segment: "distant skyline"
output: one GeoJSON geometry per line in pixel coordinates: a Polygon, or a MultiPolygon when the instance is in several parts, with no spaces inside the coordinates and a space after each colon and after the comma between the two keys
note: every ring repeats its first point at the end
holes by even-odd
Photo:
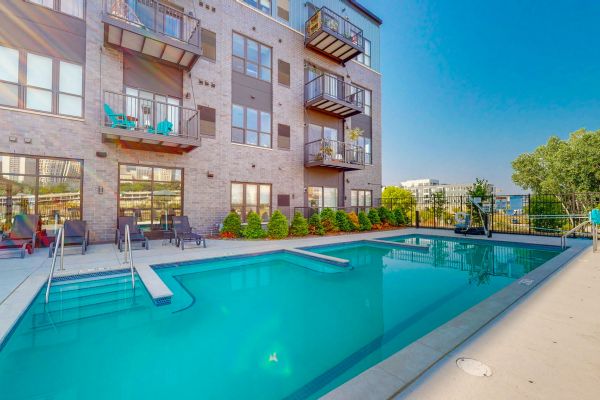
{"type": "Polygon", "coordinates": [[[383,184],[388,185],[411,179],[432,178],[451,183],[471,183],[477,177],[486,178],[504,193],[522,193],[511,181],[512,168],[510,164],[520,153],[533,150],[555,134],[565,139],[570,132],[583,128],[594,130],[600,128],[600,30],[597,19],[600,14],[600,2],[594,1],[473,1],[360,0],[363,4],[382,18],[383,128],[383,184]]]}

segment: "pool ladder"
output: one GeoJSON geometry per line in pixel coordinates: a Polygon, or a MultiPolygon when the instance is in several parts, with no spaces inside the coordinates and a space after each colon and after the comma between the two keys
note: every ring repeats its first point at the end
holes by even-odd
{"type": "Polygon", "coordinates": [[[45,296],[45,303],[47,304],[49,300],[50,289],[55,268],[56,264],[57,257],[60,257],[60,270],[63,271],[64,269],[64,227],[61,227],[56,237],[55,244],[54,242],[55,247],[53,256],[52,260],[51,269],[49,274],[45,296]],[[58,256],[59,252],[59,245],[60,247],[60,256],[58,256]]]}
{"type": "Polygon", "coordinates": [[[132,287],[133,291],[135,289],[135,285],[134,266],[132,252],[130,229],[128,223],[125,227],[125,245],[124,254],[125,260],[124,262],[129,264],[130,271],[131,275],[132,287]]]}
{"type": "Polygon", "coordinates": [[[561,248],[564,249],[566,248],[566,243],[568,236],[569,236],[587,225],[591,223],[592,232],[593,248],[593,252],[596,252],[598,247],[598,226],[592,223],[588,220],[581,223],[565,233],[565,234],[561,236],[561,248]]]}

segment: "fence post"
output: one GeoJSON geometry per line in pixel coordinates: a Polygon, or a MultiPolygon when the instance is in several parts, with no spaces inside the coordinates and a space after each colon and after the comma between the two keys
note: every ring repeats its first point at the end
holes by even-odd
{"type": "Polygon", "coordinates": [[[419,212],[420,211],[416,210],[416,204],[415,206],[415,224],[416,228],[419,228],[420,227],[419,216],[419,212]]]}
{"type": "Polygon", "coordinates": [[[433,224],[434,230],[437,226],[437,216],[436,203],[436,199],[434,195],[433,200],[433,224]]]}
{"type": "Polygon", "coordinates": [[[528,194],[528,234],[531,235],[531,196],[532,195],[528,194]]]}

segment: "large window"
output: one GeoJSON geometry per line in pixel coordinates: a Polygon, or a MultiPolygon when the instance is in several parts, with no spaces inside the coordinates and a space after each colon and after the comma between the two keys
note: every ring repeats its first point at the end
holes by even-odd
{"type": "Polygon", "coordinates": [[[356,59],[358,62],[368,67],[371,67],[371,42],[365,38],[364,41],[364,53],[359,54],[356,59]]]}
{"type": "Polygon", "coordinates": [[[307,191],[308,193],[308,203],[309,207],[314,208],[322,209],[323,208],[336,208],[338,205],[338,189],[334,187],[324,187],[310,186],[307,191]]]}
{"type": "Polygon", "coordinates": [[[68,62],[32,53],[26,53],[25,57],[21,57],[18,50],[0,46],[0,105],[4,106],[24,108],[32,110],[69,116],[79,117],[83,116],[83,69],[81,65],[68,62]],[[21,67],[26,73],[21,83],[18,72],[21,67]],[[25,65],[18,65],[21,58],[25,65]],[[18,90],[21,85],[25,90],[18,90]]]}
{"type": "Polygon", "coordinates": [[[249,108],[234,104],[232,107],[232,142],[245,144],[269,148],[271,147],[271,132],[272,126],[270,113],[249,108]]]}
{"type": "Polygon", "coordinates": [[[272,73],[271,48],[241,35],[233,33],[233,70],[251,77],[270,82],[272,73]]]}
{"type": "Polygon", "coordinates": [[[244,2],[252,6],[269,15],[271,15],[271,0],[244,0],[244,2]]]}
{"type": "Polygon", "coordinates": [[[178,168],[171,168],[120,164],[119,169],[119,215],[124,216],[137,215],[138,224],[145,230],[156,229],[164,229],[173,215],[182,215],[183,209],[183,170],[178,168]]]}
{"type": "Polygon", "coordinates": [[[231,209],[237,212],[245,222],[248,212],[252,211],[258,213],[263,221],[267,221],[271,213],[271,185],[267,184],[247,183],[235,182],[231,184],[231,209]]]}
{"type": "Polygon", "coordinates": [[[182,127],[180,123],[181,117],[181,99],[159,94],[144,90],[130,87],[125,87],[126,99],[126,107],[127,115],[135,121],[138,128],[142,129],[151,128],[162,121],[167,121],[172,123],[172,130],[173,134],[177,134],[182,133],[182,127]]]}
{"type": "Polygon", "coordinates": [[[82,190],[83,162],[78,160],[26,156],[19,156],[0,153],[0,229],[9,230],[14,216],[18,214],[36,214],[40,215],[43,227],[53,229],[55,222],[60,225],[66,219],[80,219],[82,215],[81,209],[82,205],[81,196],[82,190]]]}
{"type": "Polygon", "coordinates": [[[70,15],[80,18],[84,18],[84,0],[27,0],[30,2],[36,4],[70,15]]]}
{"type": "Polygon", "coordinates": [[[351,206],[356,207],[372,207],[372,190],[351,190],[351,206]]]}

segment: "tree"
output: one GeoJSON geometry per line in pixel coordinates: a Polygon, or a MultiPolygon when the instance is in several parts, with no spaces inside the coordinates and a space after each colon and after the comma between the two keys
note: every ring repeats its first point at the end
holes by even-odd
{"type": "Polygon", "coordinates": [[[262,227],[262,221],[259,215],[255,211],[250,211],[247,215],[247,224],[243,232],[243,236],[250,239],[260,239],[265,237],[266,233],[262,227]]]}
{"type": "Polygon", "coordinates": [[[433,192],[433,197],[434,217],[439,225],[441,219],[443,223],[443,219],[446,203],[447,205],[447,200],[444,191],[433,192]]]}
{"type": "MultiPolygon", "coordinates": [[[[533,195],[530,197],[529,210],[531,216],[564,215],[564,211],[560,203],[555,201],[554,196],[538,195],[533,195]]],[[[568,219],[565,215],[565,218],[540,218],[530,219],[530,226],[536,231],[544,232],[561,230],[568,221],[568,219]]]]}
{"type": "Polygon", "coordinates": [[[398,208],[393,211],[394,217],[398,225],[407,225],[409,222],[407,217],[404,213],[404,211],[400,208],[398,208]]]}
{"type": "Polygon", "coordinates": [[[220,232],[222,236],[227,237],[239,237],[241,234],[241,219],[239,215],[235,211],[231,211],[226,217],[223,222],[223,226],[220,232]]]}
{"type": "MultiPolygon", "coordinates": [[[[471,188],[467,190],[468,196],[472,198],[481,198],[482,201],[489,200],[492,194],[491,192],[491,188],[487,180],[482,178],[476,178],[475,182],[472,184],[471,188]]],[[[481,217],[478,210],[473,205],[472,208],[471,219],[474,224],[483,224],[481,217]]]]}
{"type": "Polygon", "coordinates": [[[358,215],[359,226],[359,230],[362,231],[368,231],[372,229],[372,225],[370,220],[367,215],[364,211],[360,211],[358,215]]]}
{"type": "Polygon", "coordinates": [[[570,133],[569,139],[563,140],[556,136],[550,137],[547,143],[538,147],[532,152],[521,154],[512,163],[513,171],[512,180],[519,186],[536,194],[551,194],[560,202],[565,214],[578,214],[587,212],[596,205],[592,196],[574,196],[575,193],[599,191],[600,185],[600,135],[600,131],[589,131],[583,129],[570,133]]]}
{"type": "Polygon", "coordinates": [[[289,232],[289,226],[287,218],[279,210],[273,211],[273,213],[269,222],[267,226],[267,234],[270,239],[282,239],[288,236],[289,232]]]}
{"type": "Polygon", "coordinates": [[[400,187],[394,186],[386,186],[382,193],[382,205],[389,209],[394,210],[398,208],[402,209],[405,214],[408,214],[411,209],[415,203],[414,195],[408,190],[400,187]]]}
{"type": "Polygon", "coordinates": [[[305,219],[299,211],[295,212],[291,225],[290,232],[291,236],[304,236],[308,235],[309,231],[307,220],[305,219]]]}
{"type": "Polygon", "coordinates": [[[312,234],[321,236],[325,234],[325,231],[323,226],[321,222],[321,219],[319,213],[315,212],[309,219],[308,224],[309,222],[309,232],[312,234]]]}
{"type": "Polygon", "coordinates": [[[398,225],[395,218],[393,212],[388,209],[387,207],[383,206],[381,206],[378,210],[378,212],[381,222],[385,224],[386,223],[392,226],[398,225]]]}

